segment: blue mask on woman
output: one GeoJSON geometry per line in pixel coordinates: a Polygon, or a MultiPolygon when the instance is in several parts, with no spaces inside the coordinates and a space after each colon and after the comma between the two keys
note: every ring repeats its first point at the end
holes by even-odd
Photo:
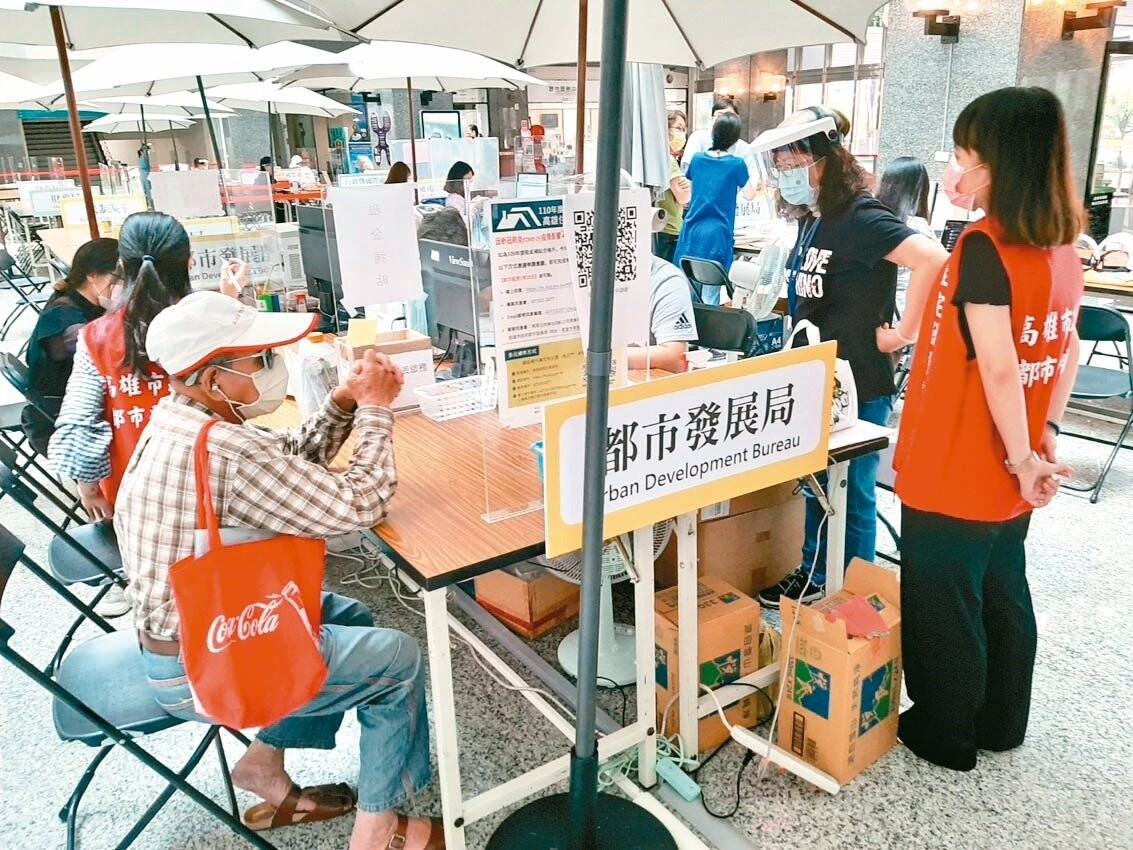
{"type": "Polygon", "coordinates": [[[786,202],[796,206],[813,207],[817,199],[818,190],[810,184],[809,175],[809,166],[779,171],[778,186],[780,194],[786,202]]]}

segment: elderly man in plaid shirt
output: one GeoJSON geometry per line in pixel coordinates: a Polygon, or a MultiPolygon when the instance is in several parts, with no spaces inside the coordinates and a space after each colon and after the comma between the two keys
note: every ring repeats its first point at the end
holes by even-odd
{"type": "MultiPolygon", "coordinates": [[[[220,525],[317,538],[371,527],[383,518],[397,484],[392,442],[393,420],[389,407],[403,385],[400,370],[385,357],[369,351],[316,414],[293,433],[274,433],[244,424],[279,407],[286,395],[287,369],[274,349],[304,336],[313,324],[305,315],[260,313],[218,293],[198,292],[159,313],[148,331],[145,350],[170,376],[173,393],[158,404],[127,469],[116,503],[115,526],[130,584],[128,589],[151,692],[173,716],[199,720],[179,653],[179,623],[168,580],[170,566],[193,554],[197,522],[193,446],[203,424],[210,418],[222,419],[209,436],[211,484],[220,525]],[[326,469],[351,431],[357,437],[350,465],[343,473],[326,469]]],[[[425,705],[423,660],[417,643],[405,633],[374,627],[371,614],[360,602],[324,593],[320,647],[330,673],[320,693],[302,710],[260,731],[231,774],[235,784],[265,800],[245,813],[245,823],[257,829],[332,818],[358,809],[349,850],[441,850],[445,845],[440,822],[403,816],[394,811],[430,781],[429,732],[425,705]],[[344,712],[356,707],[361,728],[358,794],[343,783],[300,789],[284,770],[284,748],[332,748],[344,712]]]]}

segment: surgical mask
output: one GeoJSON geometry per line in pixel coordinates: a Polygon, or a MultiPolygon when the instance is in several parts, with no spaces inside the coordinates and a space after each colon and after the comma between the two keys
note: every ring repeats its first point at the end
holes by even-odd
{"type": "Polygon", "coordinates": [[[809,166],[800,168],[780,170],[778,180],[778,187],[780,194],[787,203],[797,206],[813,207],[817,200],[818,188],[811,185],[809,177],[809,166]]]}
{"type": "Polygon", "coordinates": [[[223,370],[251,378],[259,396],[255,401],[247,403],[234,402],[218,389],[224,399],[238,416],[245,421],[272,413],[278,409],[286,398],[289,376],[284,358],[278,354],[273,357],[270,365],[250,374],[224,367],[216,367],[223,370]]]}
{"type": "Polygon", "coordinates": [[[958,185],[964,175],[976,169],[985,167],[984,163],[980,163],[967,169],[962,169],[954,157],[948,163],[942,172],[941,185],[950,203],[959,208],[970,212],[976,208],[976,193],[987,186],[991,181],[987,181],[974,189],[966,192],[959,192],[958,185]]]}
{"type": "Polygon", "coordinates": [[[687,139],[686,133],[683,131],[671,131],[669,137],[670,150],[675,153],[682,151],[685,146],[687,139]]]}

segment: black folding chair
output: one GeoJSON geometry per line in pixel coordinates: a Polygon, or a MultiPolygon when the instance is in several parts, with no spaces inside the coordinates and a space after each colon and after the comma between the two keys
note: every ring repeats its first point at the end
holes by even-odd
{"type": "Polygon", "coordinates": [[[1070,436],[1112,446],[1112,450],[1104,463],[1096,480],[1088,485],[1062,484],[1063,489],[1091,493],[1090,502],[1097,503],[1105,480],[1121,448],[1130,448],[1124,444],[1133,424],[1133,345],[1128,320],[1113,307],[1082,304],[1077,325],[1079,337],[1083,342],[1112,343],[1125,350],[1119,362],[1123,368],[1113,369],[1086,364],[1080,366],[1071,394],[1071,400],[1096,401],[1119,398],[1129,400],[1130,408],[1123,427],[1116,441],[1080,433],[1063,432],[1065,436],[1070,436]]]}
{"type": "Polygon", "coordinates": [[[720,350],[741,352],[745,357],[750,354],[755,343],[758,329],[756,320],[748,311],[727,307],[697,303],[693,303],[693,312],[698,336],[697,343],[700,347],[720,350]]]}
{"type": "Polygon", "coordinates": [[[730,301],[734,295],[734,286],[722,264],[717,261],[691,257],[683,257],[681,261],[681,269],[689,280],[694,297],[694,303],[703,303],[703,288],[707,286],[716,287],[723,287],[730,301]]]}
{"type": "MultiPolygon", "coordinates": [[[[4,340],[15,323],[28,308],[39,314],[52,294],[47,288],[48,278],[30,275],[19,265],[14,257],[5,249],[0,249],[0,289],[8,289],[17,296],[17,301],[0,327],[0,340],[4,340]]],[[[26,349],[27,343],[26,339],[20,351],[26,349]]]]}
{"type": "MultiPolygon", "coordinates": [[[[132,630],[115,631],[27,555],[23,543],[0,524],[0,656],[52,695],[54,724],[57,735],[65,742],[78,741],[99,749],[59,814],[67,828],[67,850],[75,850],[78,807],[100,764],[115,747],[120,747],[167,782],[167,786],[115,847],[119,850],[129,847],[177,790],[182,792],[256,848],[275,850],[273,845],[241,823],[227,762],[219,734],[223,727],[211,725],[184,765],[175,771],[139,746],[136,739],[175,727],[185,722],[166,713],[150,694],[136,635],[132,630]],[[99,628],[101,633],[78,644],[63,658],[43,671],[10,644],[16,630],[3,616],[3,596],[17,563],[22,565],[99,628]],[[186,780],[212,746],[216,750],[230,810],[226,810],[186,780]]],[[[227,730],[246,745],[249,740],[238,732],[227,730]]]]}

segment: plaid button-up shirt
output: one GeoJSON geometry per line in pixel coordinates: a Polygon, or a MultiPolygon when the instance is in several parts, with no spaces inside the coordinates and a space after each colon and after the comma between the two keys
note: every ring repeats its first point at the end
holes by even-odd
{"type": "MultiPolygon", "coordinates": [[[[323,408],[295,431],[280,434],[252,426],[221,423],[209,432],[210,480],[220,526],[253,528],[306,537],[327,537],[373,526],[383,519],[397,483],[392,440],[393,419],[388,409],[366,406],[349,415],[328,398],[323,408]],[[353,429],[357,437],[349,468],[339,473],[326,468],[353,429]]],[[[115,508],[114,524],[129,585],[127,592],[138,628],[156,637],[177,638],[179,621],[167,577],[171,565],[193,554],[197,522],[193,446],[202,426],[212,415],[206,408],[176,393],[159,402],[124,475],[115,508]]]]}

